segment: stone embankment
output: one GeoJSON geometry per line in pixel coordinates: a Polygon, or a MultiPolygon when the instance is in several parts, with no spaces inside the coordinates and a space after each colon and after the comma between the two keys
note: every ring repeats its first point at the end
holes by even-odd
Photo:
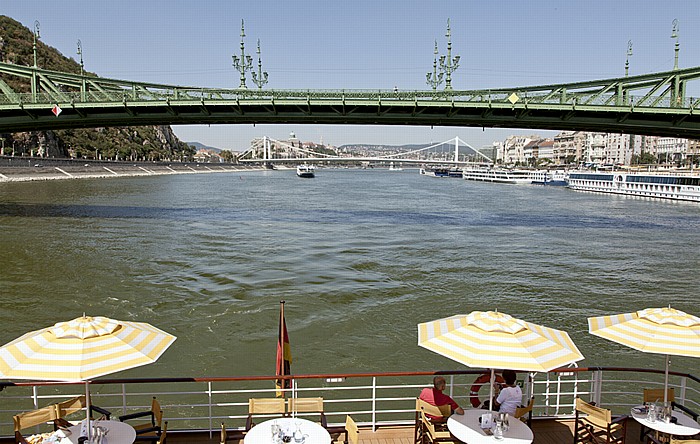
{"type": "Polygon", "coordinates": [[[249,165],[196,163],[164,162],[143,162],[139,163],[127,162],[83,161],[64,159],[51,159],[12,157],[2,157],[0,161],[0,183],[9,182],[33,181],[90,178],[108,178],[178,174],[219,173],[249,171],[265,169],[263,166],[249,165]]]}

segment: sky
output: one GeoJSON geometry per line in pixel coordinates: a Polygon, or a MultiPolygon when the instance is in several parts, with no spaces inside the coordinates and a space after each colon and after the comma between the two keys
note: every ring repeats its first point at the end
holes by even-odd
{"type": "MultiPolygon", "coordinates": [[[[432,70],[435,40],[441,55],[446,53],[446,25],[450,19],[453,56],[460,55],[460,65],[452,77],[453,88],[461,90],[529,86],[590,80],[623,76],[629,40],[633,41],[633,55],[629,58],[631,76],[673,69],[675,39],[671,38],[673,19],[679,19],[680,68],[700,66],[700,3],[696,0],[452,0],[257,0],[253,1],[213,0],[188,1],[182,0],[0,0],[0,12],[31,28],[39,21],[41,41],[76,59],[77,39],[81,40],[85,69],[103,77],[175,85],[222,88],[238,88],[240,75],[232,65],[232,54],[240,55],[241,20],[245,20],[245,46],[257,69],[256,44],[260,40],[262,67],[270,76],[265,89],[378,89],[427,90],[426,73],[432,70]]],[[[477,148],[514,134],[537,134],[551,138],[556,131],[482,128],[323,125],[245,125],[194,125],[172,126],[179,139],[236,151],[246,150],[253,138],[265,136],[284,141],[293,131],[300,140],[335,145],[360,143],[393,145],[443,142],[458,137],[477,148]]],[[[248,74],[248,87],[254,86],[248,74]]]]}

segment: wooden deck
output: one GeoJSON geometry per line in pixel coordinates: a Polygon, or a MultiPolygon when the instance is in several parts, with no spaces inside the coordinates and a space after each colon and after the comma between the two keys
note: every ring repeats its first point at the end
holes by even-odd
{"type": "MultiPolygon", "coordinates": [[[[544,420],[533,420],[532,428],[535,436],[533,444],[568,444],[573,443],[573,420],[544,420]]],[[[388,427],[373,431],[360,428],[360,444],[413,444],[413,427],[388,427]]],[[[169,432],[167,438],[167,444],[197,444],[201,443],[216,444],[220,442],[218,431],[210,439],[208,433],[173,432],[169,432]]],[[[627,425],[626,444],[646,444],[639,440],[639,424],[630,418],[627,425]]],[[[335,434],[333,444],[343,444],[345,438],[344,434],[339,436],[335,434]]],[[[0,439],[0,443],[14,443],[14,439],[0,439]]],[[[242,440],[229,440],[228,444],[243,444],[242,440]]],[[[468,443],[472,444],[482,444],[480,443],[468,443]]]]}
{"type": "MultiPolygon", "coordinates": [[[[534,420],[532,427],[535,438],[533,444],[566,444],[573,443],[573,420],[534,420]]],[[[360,444],[413,444],[413,427],[388,427],[373,431],[360,428],[360,444]]],[[[176,433],[168,433],[167,444],[202,443],[219,443],[219,437],[217,433],[211,440],[207,435],[176,433]]],[[[639,440],[639,424],[630,418],[627,427],[626,444],[645,444],[639,440]]],[[[344,443],[344,435],[334,436],[334,444],[344,443]]],[[[227,443],[234,444],[243,444],[243,441],[234,440],[227,443]]],[[[468,443],[472,444],[482,444],[480,443],[468,443]]]]}

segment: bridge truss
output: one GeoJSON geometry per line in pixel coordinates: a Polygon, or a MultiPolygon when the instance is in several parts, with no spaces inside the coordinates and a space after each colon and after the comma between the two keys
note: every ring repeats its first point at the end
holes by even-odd
{"type": "Polygon", "coordinates": [[[409,91],[309,90],[262,90],[201,88],[134,82],[72,74],[4,63],[0,63],[0,132],[90,127],[168,124],[228,124],[265,123],[472,126],[614,132],[691,138],[700,139],[700,98],[686,97],[687,83],[700,77],[700,67],[642,75],[574,83],[484,90],[409,91]],[[31,93],[15,92],[3,78],[18,77],[32,84],[31,93]],[[57,116],[51,111],[56,105],[63,111],[57,116]]]}

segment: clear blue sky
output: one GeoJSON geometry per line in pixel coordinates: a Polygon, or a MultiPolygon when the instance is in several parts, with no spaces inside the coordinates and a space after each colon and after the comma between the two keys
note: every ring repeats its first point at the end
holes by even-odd
{"type": "MultiPolygon", "coordinates": [[[[8,15],[31,28],[38,19],[42,41],[76,59],[76,40],[81,39],[86,69],[104,77],[190,86],[233,88],[239,86],[239,74],[231,65],[233,54],[239,54],[241,18],[245,20],[247,52],[254,56],[257,39],[261,41],[263,69],[269,73],[268,89],[428,89],[424,75],[432,69],[434,43],[437,38],[440,53],[446,52],[446,21],[451,18],[453,55],[461,55],[460,66],[453,76],[454,89],[525,86],[623,76],[628,40],[633,40],[630,74],[644,74],[673,68],[672,19],[680,21],[680,67],[700,66],[700,3],[696,0],[558,0],[454,0],[351,1],[319,0],[238,1],[224,0],[109,0],[0,0],[0,14],[8,15]]],[[[173,128],[181,139],[233,150],[245,149],[253,137],[268,136],[283,140],[293,130],[301,140],[341,145],[348,143],[378,143],[393,144],[441,142],[458,136],[477,148],[510,135],[535,131],[460,128],[273,125],[214,125],[210,126],[177,126],[173,128]]],[[[552,131],[537,131],[543,135],[553,135],[552,131]]]]}

